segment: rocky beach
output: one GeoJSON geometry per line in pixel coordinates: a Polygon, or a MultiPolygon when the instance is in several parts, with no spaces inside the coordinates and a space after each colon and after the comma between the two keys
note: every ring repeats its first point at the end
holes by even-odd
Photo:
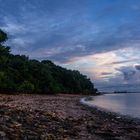
{"type": "Polygon", "coordinates": [[[105,140],[138,140],[140,137],[140,123],[132,119],[128,118],[124,118],[120,116],[117,116],[111,113],[103,112],[95,108],[90,108],[81,104],[79,100],[85,96],[78,95],[63,95],[63,94],[51,96],[52,95],[7,95],[1,94],[0,97],[0,140],[105,140]]]}

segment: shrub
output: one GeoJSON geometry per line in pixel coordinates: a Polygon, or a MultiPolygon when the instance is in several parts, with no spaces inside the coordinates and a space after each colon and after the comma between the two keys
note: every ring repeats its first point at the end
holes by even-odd
{"type": "Polygon", "coordinates": [[[32,83],[28,81],[24,81],[18,88],[18,91],[23,92],[29,93],[33,92],[35,88],[33,84],[32,83]]]}

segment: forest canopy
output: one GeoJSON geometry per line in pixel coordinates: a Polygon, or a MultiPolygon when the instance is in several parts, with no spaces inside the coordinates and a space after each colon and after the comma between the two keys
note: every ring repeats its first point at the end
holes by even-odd
{"type": "Polygon", "coordinates": [[[81,72],[74,70],[68,70],[59,66],[56,65],[52,62],[48,60],[39,61],[37,60],[32,60],[27,57],[28,56],[22,55],[14,55],[10,53],[10,47],[5,46],[4,44],[5,42],[8,38],[6,33],[1,30],[0,31],[0,91],[3,92],[9,92],[30,93],[41,93],[45,94],[60,93],[68,93],[89,94],[93,93],[92,94],[96,93],[97,90],[95,89],[93,84],[88,77],[79,73],[81,72]]]}

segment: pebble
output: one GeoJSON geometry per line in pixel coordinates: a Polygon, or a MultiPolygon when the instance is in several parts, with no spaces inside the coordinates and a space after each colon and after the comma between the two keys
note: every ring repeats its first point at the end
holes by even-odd
{"type": "Polygon", "coordinates": [[[6,135],[6,133],[2,131],[0,131],[0,135],[1,137],[5,137],[6,135]]]}
{"type": "Polygon", "coordinates": [[[121,119],[121,117],[119,116],[116,117],[117,119],[121,119]]]}

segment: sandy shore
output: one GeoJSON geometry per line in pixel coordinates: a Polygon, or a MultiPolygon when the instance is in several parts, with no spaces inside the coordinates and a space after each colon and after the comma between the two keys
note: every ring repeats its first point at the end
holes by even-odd
{"type": "Polygon", "coordinates": [[[55,96],[39,95],[2,95],[1,93],[0,98],[0,139],[7,140],[67,140],[100,140],[104,139],[109,140],[116,140],[114,139],[123,140],[131,140],[140,139],[140,123],[136,122],[131,119],[125,119],[121,117],[116,117],[114,114],[102,112],[96,109],[92,109],[86,106],[81,105],[79,101],[84,96],[76,95],[59,95],[55,96]]]}

